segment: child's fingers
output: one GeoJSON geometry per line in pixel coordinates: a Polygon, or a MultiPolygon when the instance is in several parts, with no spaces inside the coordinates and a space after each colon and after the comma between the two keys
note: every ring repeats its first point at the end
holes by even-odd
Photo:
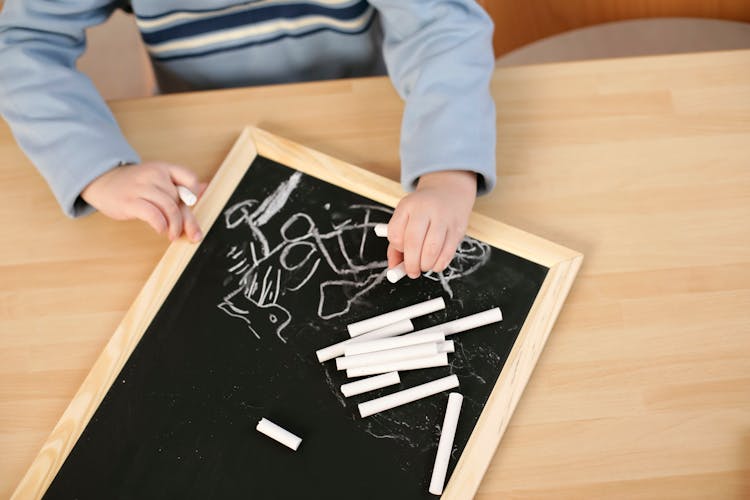
{"type": "Polygon", "coordinates": [[[177,185],[173,184],[171,180],[167,178],[160,182],[154,184],[155,188],[161,191],[165,194],[176,203],[179,201],[179,194],[177,190],[177,185]]]}
{"type": "Polygon", "coordinates": [[[421,255],[420,268],[423,273],[432,270],[443,248],[447,230],[447,225],[432,220],[426,235],[423,246],[421,255]]]}
{"type": "Polygon", "coordinates": [[[201,184],[197,175],[189,169],[177,165],[167,164],[166,166],[172,180],[175,185],[181,185],[189,189],[194,194],[197,196],[201,191],[201,184]]]}
{"type": "Polygon", "coordinates": [[[436,272],[442,272],[449,265],[455,254],[456,249],[458,246],[464,235],[462,233],[448,229],[441,253],[437,259],[433,269],[436,272]]]}
{"type": "Polygon", "coordinates": [[[149,189],[141,196],[146,200],[151,202],[161,210],[169,225],[168,237],[171,241],[179,237],[183,229],[183,222],[182,213],[177,203],[177,201],[156,187],[151,188],[153,189],[149,189]]]}
{"type": "Polygon", "coordinates": [[[403,262],[403,253],[396,249],[393,245],[389,244],[387,251],[388,269],[392,268],[403,262]]]}
{"type": "Polygon", "coordinates": [[[405,230],[404,241],[404,262],[405,270],[408,276],[413,279],[419,277],[420,273],[420,267],[421,255],[426,233],[427,233],[429,225],[429,220],[426,216],[413,215],[409,217],[409,221],[405,230]]]}
{"type": "Polygon", "coordinates": [[[150,225],[158,234],[162,234],[166,229],[168,225],[167,221],[160,210],[153,204],[147,200],[139,198],[133,201],[131,210],[133,217],[144,221],[150,225]]]}
{"type": "Polygon", "coordinates": [[[191,210],[185,205],[180,205],[183,217],[184,231],[188,238],[195,243],[199,242],[202,238],[202,234],[200,227],[191,210]]]}
{"type": "Polygon", "coordinates": [[[395,211],[388,224],[388,230],[387,234],[389,242],[392,245],[400,252],[404,252],[404,236],[409,217],[408,211],[401,206],[398,206],[395,211]]]}

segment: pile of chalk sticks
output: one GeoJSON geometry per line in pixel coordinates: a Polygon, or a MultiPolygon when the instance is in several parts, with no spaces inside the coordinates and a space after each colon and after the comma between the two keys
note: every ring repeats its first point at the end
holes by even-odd
{"type": "MultiPolygon", "coordinates": [[[[315,352],[320,363],[335,359],[337,369],[345,372],[348,378],[367,377],[341,385],[340,390],[345,397],[350,397],[401,383],[399,372],[444,366],[448,366],[448,354],[455,351],[454,340],[445,340],[449,336],[501,321],[502,313],[497,307],[414,332],[412,319],[445,309],[446,305],[442,296],[347,325],[350,338],[315,352]]],[[[363,418],[459,387],[458,377],[454,374],[360,403],[357,408],[363,418]]],[[[449,396],[430,485],[429,492],[438,495],[442,494],[463,398],[461,394],[452,391],[449,396]]],[[[294,450],[299,447],[302,439],[264,418],[258,423],[257,430],[294,450]]]]}

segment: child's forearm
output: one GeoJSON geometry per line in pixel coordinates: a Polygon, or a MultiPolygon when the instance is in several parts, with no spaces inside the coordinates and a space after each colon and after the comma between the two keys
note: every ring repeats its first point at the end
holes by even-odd
{"type": "Polygon", "coordinates": [[[443,171],[437,171],[424,174],[420,178],[417,184],[417,188],[424,188],[432,186],[449,184],[453,186],[456,191],[462,195],[475,197],[477,193],[477,176],[476,172],[468,170],[445,170],[443,171]]]}
{"type": "Polygon", "coordinates": [[[402,184],[408,192],[416,186],[418,180],[436,169],[450,170],[471,169],[478,173],[477,186],[479,195],[490,191],[495,185],[495,107],[489,88],[495,64],[492,47],[492,21],[475,1],[444,0],[370,0],[380,12],[384,29],[384,52],[389,74],[395,87],[406,102],[403,117],[401,140],[402,184]]]}
{"type": "Polygon", "coordinates": [[[92,209],[78,197],[84,187],[97,177],[123,163],[138,163],[139,157],[123,136],[109,109],[88,78],[76,70],[75,63],[85,47],[85,28],[104,21],[114,8],[115,2],[104,0],[90,0],[78,2],[56,2],[53,10],[42,0],[6,0],[0,20],[0,112],[9,124],[18,143],[47,181],[66,214],[76,217],[92,209]]]}

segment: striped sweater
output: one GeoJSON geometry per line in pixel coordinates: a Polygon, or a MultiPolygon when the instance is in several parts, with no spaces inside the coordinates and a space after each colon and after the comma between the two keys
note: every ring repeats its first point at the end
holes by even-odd
{"type": "Polygon", "coordinates": [[[139,157],[123,136],[111,113],[89,80],[74,67],[85,46],[85,29],[102,22],[118,7],[131,8],[152,61],[162,91],[204,89],[387,74],[406,103],[401,130],[402,185],[409,191],[423,173],[452,169],[477,171],[480,193],[491,190],[495,182],[495,111],[488,87],[494,63],[491,46],[492,23],[474,0],[150,0],[133,0],[126,5],[118,0],[7,0],[0,16],[0,112],[10,126],[18,143],[45,178],[67,215],[76,216],[92,210],[79,196],[84,187],[101,174],[123,163],[139,163],[139,157]]]}

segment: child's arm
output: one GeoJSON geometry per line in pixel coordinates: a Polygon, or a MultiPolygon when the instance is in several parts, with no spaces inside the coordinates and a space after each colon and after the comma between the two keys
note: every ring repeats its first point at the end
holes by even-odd
{"type": "Polygon", "coordinates": [[[490,191],[495,185],[495,110],[489,87],[494,65],[492,46],[492,22],[474,0],[369,0],[380,12],[384,30],[384,53],[389,74],[396,88],[405,101],[401,138],[402,184],[406,190],[416,190],[401,201],[389,225],[389,265],[396,265],[403,255],[406,270],[410,277],[417,277],[420,271],[441,270],[449,263],[464,233],[476,195],[490,191]]]}
{"type": "Polygon", "coordinates": [[[85,47],[85,29],[105,21],[119,2],[115,0],[73,0],[65,1],[33,0],[7,0],[0,16],[0,112],[8,122],[19,145],[45,178],[66,214],[70,216],[78,216],[92,211],[94,206],[113,218],[141,218],[157,228],[162,224],[168,225],[170,237],[183,229],[192,237],[197,236],[194,219],[184,207],[178,208],[174,181],[182,179],[190,189],[198,189],[195,175],[160,164],[146,164],[136,167],[116,167],[123,164],[139,164],[140,158],[124,138],[112,114],[89,79],[75,68],[75,64],[85,47]],[[159,190],[171,199],[161,197],[159,190]]]}

